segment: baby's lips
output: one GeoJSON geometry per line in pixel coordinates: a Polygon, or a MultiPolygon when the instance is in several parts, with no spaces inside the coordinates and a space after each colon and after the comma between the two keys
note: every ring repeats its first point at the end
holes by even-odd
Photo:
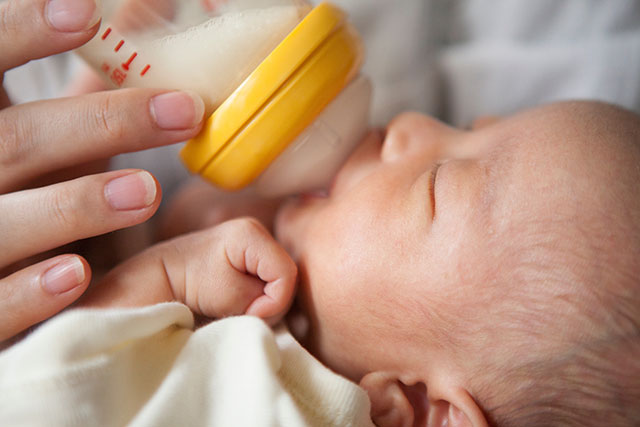
{"type": "Polygon", "coordinates": [[[300,194],[300,197],[303,201],[304,202],[313,200],[318,199],[325,199],[330,197],[330,190],[326,189],[319,189],[311,191],[300,194]]]}

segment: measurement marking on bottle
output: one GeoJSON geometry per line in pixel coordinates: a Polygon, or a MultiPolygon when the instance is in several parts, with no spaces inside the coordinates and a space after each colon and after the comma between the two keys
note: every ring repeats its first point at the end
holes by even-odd
{"type": "Polygon", "coordinates": [[[122,68],[127,71],[129,70],[129,67],[133,61],[136,57],[137,56],[137,52],[134,52],[125,63],[122,64],[122,68]]]}
{"type": "Polygon", "coordinates": [[[127,77],[127,73],[118,68],[114,68],[110,76],[111,81],[118,87],[122,87],[122,86],[125,81],[127,77]]]}
{"type": "Polygon", "coordinates": [[[101,38],[103,39],[101,40],[105,40],[108,37],[112,30],[111,27],[108,27],[104,33],[101,38]]]}
{"type": "Polygon", "coordinates": [[[114,50],[116,52],[118,52],[124,44],[125,43],[124,40],[120,40],[116,46],[114,50]]]}
{"type": "Polygon", "coordinates": [[[143,69],[140,74],[140,76],[144,76],[149,70],[151,67],[148,63],[143,69]]]}

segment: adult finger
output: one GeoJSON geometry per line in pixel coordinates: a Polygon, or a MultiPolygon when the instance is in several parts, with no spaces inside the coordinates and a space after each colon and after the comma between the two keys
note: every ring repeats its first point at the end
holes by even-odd
{"type": "Polygon", "coordinates": [[[9,69],[25,63],[32,59],[40,58],[75,48],[88,41],[96,33],[100,16],[100,9],[94,0],[8,0],[0,5],[0,53],[0,74],[9,69]]]}
{"type": "Polygon", "coordinates": [[[12,337],[27,328],[52,316],[79,298],[86,289],[90,281],[91,271],[86,261],[81,257],[74,255],[62,255],[28,267],[0,280],[0,342],[12,337]]]}
{"type": "Polygon", "coordinates": [[[0,111],[0,166],[3,172],[0,182],[0,192],[5,192],[16,188],[33,178],[46,172],[127,152],[137,151],[186,140],[196,135],[200,130],[204,112],[204,103],[196,94],[181,92],[169,92],[153,89],[126,89],[85,95],[79,97],[41,101],[13,106],[0,111]]]}
{"type": "Polygon", "coordinates": [[[41,188],[13,193],[0,196],[0,231],[0,266],[5,266],[24,258],[77,240],[103,234],[115,230],[141,223],[151,217],[160,204],[161,192],[158,182],[147,172],[138,170],[123,170],[84,177],[78,179],[41,188]]]}

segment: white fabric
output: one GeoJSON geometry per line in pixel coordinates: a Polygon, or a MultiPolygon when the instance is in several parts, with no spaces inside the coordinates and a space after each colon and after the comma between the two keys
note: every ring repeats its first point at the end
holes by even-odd
{"type": "Polygon", "coordinates": [[[283,327],[275,333],[258,318],[238,317],[217,321],[193,332],[193,317],[187,307],[176,302],[138,309],[95,311],[71,311],[49,321],[21,342],[0,354],[0,426],[115,426],[119,425],[146,426],[371,426],[369,401],[365,392],[356,385],[329,371],[304,350],[283,327]]]}

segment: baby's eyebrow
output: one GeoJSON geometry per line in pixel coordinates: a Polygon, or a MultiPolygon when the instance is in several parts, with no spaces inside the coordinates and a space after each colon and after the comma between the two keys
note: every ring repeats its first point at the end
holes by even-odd
{"type": "Polygon", "coordinates": [[[483,162],[480,166],[482,184],[481,189],[479,196],[479,200],[483,206],[488,207],[492,206],[495,199],[496,194],[495,187],[495,181],[497,173],[495,163],[491,162],[483,162]]]}
{"type": "Polygon", "coordinates": [[[504,161],[496,160],[490,155],[487,159],[479,160],[477,165],[479,169],[479,178],[481,182],[480,188],[477,197],[478,208],[482,210],[483,214],[486,218],[491,218],[493,209],[498,195],[499,186],[497,184],[505,175],[504,161]]]}
{"type": "Polygon", "coordinates": [[[509,187],[516,164],[517,149],[515,144],[494,144],[483,155],[476,160],[478,168],[480,169],[479,178],[482,182],[477,197],[478,207],[483,210],[484,215],[488,219],[493,217],[492,212],[496,207],[496,203],[509,187]]]}
{"type": "Polygon", "coordinates": [[[429,194],[431,210],[431,214],[432,220],[435,220],[436,214],[436,206],[435,191],[435,187],[437,175],[439,169],[443,164],[439,162],[434,165],[431,170],[429,176],[429,194]]]}

